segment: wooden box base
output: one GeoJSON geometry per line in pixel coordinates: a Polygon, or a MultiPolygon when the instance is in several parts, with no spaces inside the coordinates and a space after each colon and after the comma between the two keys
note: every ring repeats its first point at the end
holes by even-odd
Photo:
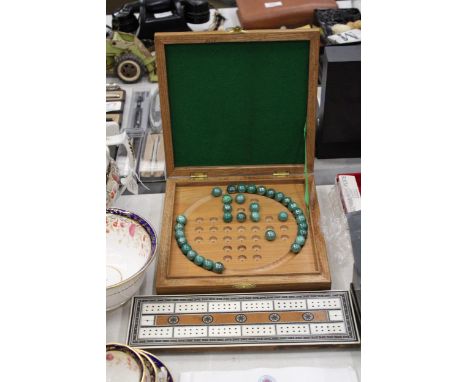
{"type": "Polygon", "coordinates": [[[291,212],[286,222],[279,222],[277,213],[288,210],[283,205],[264,196],[245,193],[246,202],[240,205],[233,201],[233,215],[243,210],[249,218],[249,204],[253,201],[259,201],[261,218],[260,222],[252,222],[248,217],[246,222],[240,223],[234,219],[232,223],[224,223],[221,198],[211,197],[211,191],[214,186],[220,186],[225,190],[226,185],[238,182],[260,184],[284,193],[292,198],[305,212],[304,193],[304,178],[300,176],[290,176],[282,178],[265,176],[248,179],[244,177],[214,178],[202,181],[183,179],[168,179],[166,187],[166,196],[155,286],[156,293],[198,293],[231,292],[241,289],[255,291],[306,290],[329,289],[331,284],[325,245],[319,226],[319,209],[315,192],[314,178],[310,176],[311,203],[308,217],[309,231],[306,243],[299,254],[292,253],[289,249],[297,234],[297,225],[291,212]],[[189,243],[199,254],[225,265],[225,271],[221,274],[216,274],[199,267],[188,260],[181,252],[174,237],[175,217],[183,213],[188,219],[185,232],[189,243]],[[270,227],[277,233],[276,240],[269,242],[264,238],[265,232],[270,227]]]}

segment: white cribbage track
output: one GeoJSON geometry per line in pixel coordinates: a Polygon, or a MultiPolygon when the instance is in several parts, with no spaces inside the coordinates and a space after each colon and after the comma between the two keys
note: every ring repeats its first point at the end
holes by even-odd
{"type": "Polygon", "coordinates": [[[219,346],[276,345],[358,344],[359,340],[349,294],[346,290],[323,292],[260,293],[252,294],[190,295],[134,297],[129,328],[128,344],[142,348],[161,348],[219,346]]]}

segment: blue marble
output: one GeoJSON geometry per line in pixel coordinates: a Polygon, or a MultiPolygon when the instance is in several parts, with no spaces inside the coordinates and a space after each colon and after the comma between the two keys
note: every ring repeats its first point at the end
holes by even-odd
{"type": "Polygon", "coordinates": [[[278,216],[278,220],[282,222],[286,222],[288,219],[288,213],[284,211],[280,211],[282,212],[279,212],[278,216]]]}
{"type": "Polygon", "coordinates": [[[241,204],[243,204],[245,202],[246,198],[244,194],[237,194],[235,197],[235,199],[236,203],[241,204]]]}
{"type": "Polygon", "coordinates": [[[224,270],[224,265],[220,262],[215,262],[213,266],[213,269],[212,270],[216,273],[222,273],[224,270]]]}
{"type": "Polygon", "coordinates": [[[214,187],[211,192],[212,196],[217,197],[221,196],[222,195],[222,191],[221,188],[218,187],[214,187]]]}
{"type": "Polygon", "coordinates": [[[259,203],[255,202],[251,202],[249,206],[249,210],[252,212],[259,212],[260,208],[260,207],[259,203]]]}
{"type": "Polygon", "coordinates": [[[281,202],[283,199],[285,195],[283,195],[285,194],[281,192],[277,192],[274,197],[275,200],[279,202],[281,202]]]}
{"type": "Polygon", "coordinates": [[[213,266],[214,266],[214,262],[213,261],[209,259],[205,259],[202,266],[203,266],[203,268],[208,270],[212,270],[213,266]]]}
{"type": "Polygon", "coordinates": [[[185,225],[187,221],[187,218],[183,215],[178,215],[176,219],[177,223],[179,223],[183,225],[185,225]]]}
{"type": "Polygon", "coordinates": [[[240,193],[244,193],[248,190],[247,189],[246,185],[245,185],[241,183],[239,185],[238,183],[237,190],[240,193]]]}
{"type": "Polygon", "coordinates": [[[228,190],[226,191],[230,194],[236,193],[237,191],[237,186],[235,185],[228,185],[226,190],[228,190]]]}
{"type": "Polygon", "coordinates": [[[257,190],[257,187],[253,184],[251,184],[247,186],[247,192],[251,194],[255,194],[257,190]]]}
{"type": "Polygon", "coordinates": [[[205,259],[203,256],[199,255],[198,255],[193,259],[194,263],[200,266],[204,263],[205,259]]]}
{"type": "Polygon", "coordinates": [[[231,204],[224,204],[223,207],[223,212],[232,212],[233,208],[231,204]]]}
{"type": "Polygon", "coordinates": [[[266,187],[264,186],[258,186],[257,189],[257,194],[262,195],[262,196],[266,194],[266,187]]]}
{"type": "Polygon", "coordinates": [[[245,213],[241,212],[237,213],[236,217],[237,221],[243,223],[241,222],[245,222],[247,217],[245,213]]]}
{"type": "Polygon", "coordinates": [[[232,213],[228,212],[227,212],[223,214],[223,221],[226,223],[228,223],[232,222],[233,218],[233,217],[232,213]]]}
{"type": "Polygon", "coordinates": [[[300,252],[301,248],[301,246],[295,242],[291,245],[291,251],[296,254],[300,252]]]}
{"type": "Polygon", "coordinates": [[[302,235],[298,235],[295,240],[295,243],[299,244],[302,247],[305,243],[306,239],[302,235]]]}
{"type": "Polygon", "coordinates": [[[198,254],[197,252],[193,250],[189,250],[186,255],[189,260],[191,261],[195,260],[194,259],[198,254]]]}
{"type": "Polygon", "coordinates": [[[177,238],[177,242],[179,246],[180,247],[185,244],[187,243],[187,239],[184,237],[179,237],[181,238],[177,238]]]}
{"type": "Polygon", "coordinates": [[[251,213],[250,217],[253,222],[259,222],[260,220],[260,213],[255,211],[251,212],[251,213]]]}
{"type": "Polygon", "coordinates": [[[175,238],[178,239],[182,237],[185,237],[185,232],[182,230],[179,230],[175,231],[175,238]]]}
{"type": "Polygon", "coordinates": [[[292,212],[294,209],[298,208],[298,207],[297,203],[296,203],[292,201],[290,201],[292,202],[288,204],[288,210],[292,212]]]}
{"type": "Polygon", "coordinates": [[[226,194],[222,197],[222,201],[224,204],[228,204],[232,203],[233,200],[231,196],[226,194]]]}
{"type": "Polygon", "coordinates": [[[274,198],[276,194],[276,191],[273,189],[267,189],[266,194],[266,196],[270,198],[274,198]]]}
{"type": "Polygon", "coordinates": [[[265,239],[268,241],[272,241],[276,239],[276,233],[272,230],[267,230],[265,233],[265,239]]]}
{"type": "Polygon", "coordinates": [[[293,200],[290,197],[286,196],[282,199],[281,203],[285,206],[289,206],[287,205],[293,200]]]}
{"type": "Polygon", "coordinates": [[[187,253],[193,248],[188,244],[184,244],[180,247],[181,249],[181,251],[185,254],[183,255],[187,255],[187,253]]]}

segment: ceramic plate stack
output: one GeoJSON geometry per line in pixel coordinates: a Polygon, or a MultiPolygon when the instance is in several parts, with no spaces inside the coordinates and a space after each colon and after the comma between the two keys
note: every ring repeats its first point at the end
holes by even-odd
{"type": "Polygon", "coordinates": [[[163,363],[151,353],[135,348],[120,344],[112,343],[106,345],[106,382],[173,382],[173,378],[163,363]]]}
{"type": "Polygon", "coordinates": [[[109,310],[116,308],[122,305],[132,297],[138,290],[142,284],[146,270],[154,258],[156,249],[156,235],[154,230],[146,220],[131,212],[119,209],[112,208],[107,210],[106,219],[106,309],[109,310]]]}

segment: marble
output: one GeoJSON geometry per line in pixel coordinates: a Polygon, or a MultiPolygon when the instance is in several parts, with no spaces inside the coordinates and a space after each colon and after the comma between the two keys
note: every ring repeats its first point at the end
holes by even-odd
{"type": "Polygon", "coordinates": [[[240,213],[237,213],[236,218],[237,221],[243,223],[241,222],[245,222],[247,218],[246,214],[242,212],[238,212],[240,213]]]}
{"type": "Polygon", "coordinates": [[[301,248],[301,246],[295,242],[291,245],[291,251],[296,254],[300,252],[301,248]]]}
{"type": "Polygon", "coordinates": [[[292,202],[288,204],[288,210],[292,212],[293,210],[294,212],[294,209],[298,208],[298,207],[297,203],[296,203],[292,201],[290,201],[292,202]]]}
{"type": "Polygon", "coordinates": [[[177,239],[177,242],[179,246],[180,247],[185,244],[187,244],[187,240],[185,236],[183,237],[181,237],[177,239]]]}
{"type": "Polygon", "coordinates": [[[200,266],[204,263],[205,259],[203,256],[199,255],[198,255],[194,258],[194,262],[195,264],[200,266]]]}
{"type": "Polygon", "coordinates": [[[285,196],[283,192],[277,192],[274,197],[275,200],[279,202],[281,202],[284,198],[285,196]]]}
{"type": "Polygon", "coordinates": [[[237,191],[237,186],[235,185],[228,185],[226,190],[228,190],[226,191],[230,194],[236,193],[237,191]]]}
{"type": "Polygon", "coordinates": [[[282,222],[286,222],[288,219],[289,214],[287,212],[283,211],[279,212],[278,216],[278,220],[282,222]]]}
{"type": "Polygon", "coordinates": [[[300,235],[298,235],[295,240],[295,243],[299,244],[302,247],[305,243],[306,240],[304,236],[300,235]]]}
{"type": "Polygon", "coordinates": [[[267,230],[265,233],[265,239],[268,241],[272,241],[276,239],[276,233],[272,230],[267,230]]]}
{"type": "Polygon", "coordinates": [[[212,270],[213,266],[214,266],[214,262],[213,261],[209,259],[205,259],[202,265],[204,269],[208,270],[212,270]]]}
{"type": "Polygon", "coordinates": [[[228,204],[232,203],[233,200],[231,196],[229,195],[225,195],[222,197],[222,201],[224,204],[228,204]]]}
{"type": "Polygon", "coordinates": [[[258,212],[260,211],[260,207],[259,203],[255,202],[251,202],[249,206],[249,210],[252,212],[258,212]]]}
{"type": "Polygon", "coordinates": [[[181,250],[184,255],[188,255],[186,254],[193,248],[188,244],[183,244],[180,249],[181,249],[181,250]]]}
{"type": "Polygon", "coordinates": [[[246,199],[245,195],[243,194],[237,194],[235,198],[236,203],[241,204],[245,203],[246,199]]]}
{"type": "Polygon", "coordinates": [[[222,195],[222,191],[221,188],[218,187],[214,187],[212,190],[211,195],[215,197],[218,197],[222,195]]]}
{"type": "Polygon", "coordinates": [[[240,193],[244,193],[248,190],[247,189],[246,185],[245,185],[241,183],[242,184],[238,184],[237,189],[238,192],[240,193]]]}
{"type": "Polygon", "coordinates": [[[301,223],[306,222],[306,217],[304,215],[300,215],[296,217],[296,221],[297,223],[301,223]]]}
{"type": "Polygon", "coordinates": [[[193,261],[198,254],[197,252],[191,249],[191,250],[188,251],[186,255],[187,259],[190,259],[188,260],[193,261]]]}
{"type": "Polygon", "coordinates": [[[176,219],[177,223],[179,223],[183,225],[185,225],[187,221],[187,218],[183,215],[178,215],[176,219]]]}
{"type": "Polygon", "coordinates": [[[273,189],[267,189],[267,190],[265,195],[270,198],[274,198],[276,194],[276,191],[273,189]]]}
{"type": "Polygon", "coordinates": [[[228,212],[227,212],[223,214],[223,221],[226,223],[228,223],[232,222],[233,218],[233,217],[232,213],[228,212]]]}
{"type": "Polygon", "coordinates": [[[260,220],[260,213],[255,211],[251,212],[251,213],[250,217],[253,222],[259,222],[260,220]]]}
{"type": "Polygon", "coordinates": [[[185,232],[182,230],[179,230],[175,231],[175,238],[178,239],[182,237],[185,237],[185,232]]]}
{"type": "Polygon", "coordinates": [[[266,194],[266,187],[264,186],[258,186],[257,189],[257,194],[262,195],[262,196],[266,194]]]}
{"type": "Polygon", "coordinates": [[[247,192],[251,194],[255,194],[257,191],[257,187],[255,185],[251,184],[247,186],[247,192]]]}
{"type": "Polygon", "coordinates": [[[213,266],[213,269],[212,270],[216,273],[222,273],[224,270],[224,265],[220,262],[215,262],[213,266]]]}
{"type": "Polygon", "coordinates": [[[174,229],[175,231],[180,230],[184,230],[185,228],[185,226],[184,225],[180,223],[176,223],[174,227],[174,229]]]}
{"type": "Polygon", "coordinates": [[[227,213],[225,212],[227,212],[231,213],[233,209],[233,208],[231,204],[224,204],[223,207],[223,212],[227,213]]]}
{"type": "Polygon", "coordinates": [[[293,200],[290,197],[286,196],[282,199],[281,203],[285,206],[289,206],[287,205],[293,200]]]}

